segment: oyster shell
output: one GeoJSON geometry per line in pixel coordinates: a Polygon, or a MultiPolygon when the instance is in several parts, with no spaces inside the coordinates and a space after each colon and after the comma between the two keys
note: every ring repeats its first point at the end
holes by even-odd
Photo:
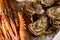
{"type": "Polygon", "coordinates": [[[60,6],[54,6],[56,7],[52,7],[47,10],[47,14],[49,18],[50,17],[52,20],[52,22],[53,24],[58,26],[59,24],[60,26],[60,6]]]}
{"type": "MultiPolygon", "coordinates": [[[[38,14],[41,15],[39,14],[43,15],[44,13],[44,11],[41,5],[34,2],[28,2],[30,3],[26,2],[22,2],[21,4],[20,2],[20,8],[24,13],[24,15],[28,17],[29,23],[32,22],[33,22],[32,17],[32,16],[36,17],[32,14],[35,14],[39,20],[38,15],[38,14]]],[[[35,19],[36,19],[36,18],[35,17],[35,19]]]]}
{"type": "Polygon", "coordinates": [[[44,14],[47,14],[43,12],[45,12],[43,8],[42,9],[42,5],[35,2],[20,2],[19,6],[20,4],[19,8],[20,6],[20,10],[24,13],[24,17],[25,15],[27,22],[28,20],[28,24],[27,25],[30,32],[36,36],[40,35],[38,36],[44,36],[54,33],[56,31],[55,27],[50,26],[52,27],[48,26],[49,24],[49,22],[47,16],[44,14]],[[54,29],[54,30],[53,31],[53,29],[54,29]]]}
{"type": "Polygon", "coordinates": [[[47,14],[50,18],[58,20],[60,20],[60,6],[54,6],[56,7],[52,7],[47,10],[47,14]]]}
{"type": "Polygon", "coordinates": [[[35,35],[36,35],[36,36],[41,34],[45,32],[48,26],[47,27],[48,23],[47,25],[48,21],[46,16],[42,16],[35,22],[31,23],[28,25],[28,29],[35,35]]]}

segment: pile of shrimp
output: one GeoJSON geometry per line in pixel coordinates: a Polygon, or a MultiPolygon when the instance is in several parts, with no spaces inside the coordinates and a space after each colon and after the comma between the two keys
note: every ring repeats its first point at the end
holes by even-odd
{"type": "Polygon", "coordinates": [[[27,30],[26,32],[26,25],[23,17],[23,13],[19,10],[20,11],[17,11],[18,7],[17,10],[12,0],[0,0],[0,40],[32,40],[31,36],[28,32],[27,30]]]}

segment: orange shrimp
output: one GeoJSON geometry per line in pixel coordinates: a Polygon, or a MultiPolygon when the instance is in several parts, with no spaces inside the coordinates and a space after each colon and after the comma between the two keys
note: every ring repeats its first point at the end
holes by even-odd
{"type": "MultiPolygon", "coordinates": [[[[3,14],[3,7],[4,3],[3,5],[3,0],[0,0],[0,15],[3,14]]],[[[3,26],[4,24],[2,20],[3,25],[2,23],[2,27],[4,31],[3,32],[5,37],[7,38],[6,33],[5,27],[3,26]]]]}
{"type": "Polygon", "coordinates": [[[8,22],[8,20],[4,14],[4,13],[1,14],[2,26],[5,33],[6,38],[8,38],[7,34],[9,33],[7,33],[8,31],[11,36],[13,40],[14,35],[12,30],[8,22]]]}
{"type": "Polygon", "coordinates": [[[22,12],[18,12],[19,21],[20,27],[19,31],[20,35],[20,39],[23,40],[32,40],[32,37],[28,31],[27,32],[25,25],[26,27],[25,21],[24,21],[22,12]]]}
{"type": "Polygon", "coordinates": [[[4,39],[2,27],[1,29],[1,22],[0,24],[0,39],[4,40],[2,39],[4,39]]]}
{"type": "Polygon", "coordinates": [[[20,34],[20,38],[21,40],[25,40],[24,36],[25,38],[25,36],[24,32],[25,28],[24,22],[22,16],[22,14],[18,13],[19,20],[20,26],[20,32],[19,30],[20,34]]]}
{"type": "Polygon", "coordinates": [[[16,40],[19,40],[19,35],[18,37],[17,30],[15,24],[14,24],[12,19],[10,17],[10,23],[13,30],[16,36],[16,40]]]}

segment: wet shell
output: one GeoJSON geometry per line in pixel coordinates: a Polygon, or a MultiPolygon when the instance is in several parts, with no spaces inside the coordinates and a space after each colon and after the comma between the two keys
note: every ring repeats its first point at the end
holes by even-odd
{"type": "Polygon", "coordinates": [[[52,25],[57,26],[59,26],[60,24],[60,6],[54,6],[56,7],[51,7],[51,8],[47,10],[47,14],[49,18],[50,16],[52,24],[52,25]]]}
{"type": "Polygon", "coordinates": [[[37,36],[45,32],[47,28],[48,23],[47,25],[48,20],[47,22],[47,17],[46,16],[42,16],[39,18],[40,19],[35,22],[29,24],[28,27],[28,28],[30,31],[31,32],[35,35],[37,36]]]}
{"type": "Polygon", "coordinates": [[[50,18],[58,20],[60,20],[60,6],[54,6],[56,7],[52,7],[47,10],[47,14],[50,18]]]}
{"type": "Polygon", "coordinates": [[[28,2],[30,3],[26,2],[22,2],[24,3],[20,3],[20,8],[26,15],[30,15],[35,13],[39,14],[43,14],[44,12],[44,11],[41,5],[33,2],[28,2]]]}

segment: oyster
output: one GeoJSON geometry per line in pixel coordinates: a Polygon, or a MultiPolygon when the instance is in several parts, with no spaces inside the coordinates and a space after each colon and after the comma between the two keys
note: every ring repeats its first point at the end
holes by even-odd
{"type": "MultiPolygon", "coordinates": [[[[22,2],[22,3],[20,3],[20,8],[22,10],[22,12],[24,12],[24,15],[28,17],[29,23],[34,21],[33,21],[31,17],[32,17],[32,15],[35,17],[36,15],[38,19],[40,18],[38,18],[38,13],[40,15],[40,14],[43,15],[44,14],[44,11],[41,5],[34,2],[30,2],[28,3],[28,2],[22,2]],[[34,14],[34,15],[33,14],[34,14]]],[[[35,19],[36,19],[36,18],[35,19]]],[[[36,21],[36,20],[35,20],[36,21]]]]}
{"type": "Polygon", "coordinates": [[[53,5],[56,1],[57,0],[39,0],[41,1],[41,5],[42,3],[45,7],[53,5]]]}
{"type": "Polygon", "coordinates": [[[60,6],[54,6],[56,7],[52,7],[48,9],[47,10],[47,14],[50,18],[58,20],[60,20],[60,6]]]}
{"type": "Polygon", "coordinates": [[[58,25],[60,25],[60,6],[54,6],[56,7],[52,7],[47,10],[47,14],[49,18],[50,17],[52,20],[53,24],[58,25]]]}
{"type": "Polygon", "coordinates": [[[39,36],[37,35],[41,36],[45,36],[45,34],[48,35],[53,33],[54,32],[56,31],[50,31],[56,27],[49,27],[48,24],[49,24],[48,19],[44,12],[45,12],[40,4],[33,2],[28,2],[30,3],[26,2],[21,2],[20,5],[20,10],[23,12],[27,19],[28,23],[28,28],[30,32],[36,36],[39,36]],[[51,28],[51,29],[50,30],[50,28],[51,28]]]}
{"type": "Polygon", "coordinates": [[[47,25],[48,21],[46,16],[40,16],[42,17],[38,17],[40,18],[35,22],[29,24],[28,27],[28,28],[33,34],[37,36],[45,32],[48,26],[47,27],[48,23],[47,25]]]}

